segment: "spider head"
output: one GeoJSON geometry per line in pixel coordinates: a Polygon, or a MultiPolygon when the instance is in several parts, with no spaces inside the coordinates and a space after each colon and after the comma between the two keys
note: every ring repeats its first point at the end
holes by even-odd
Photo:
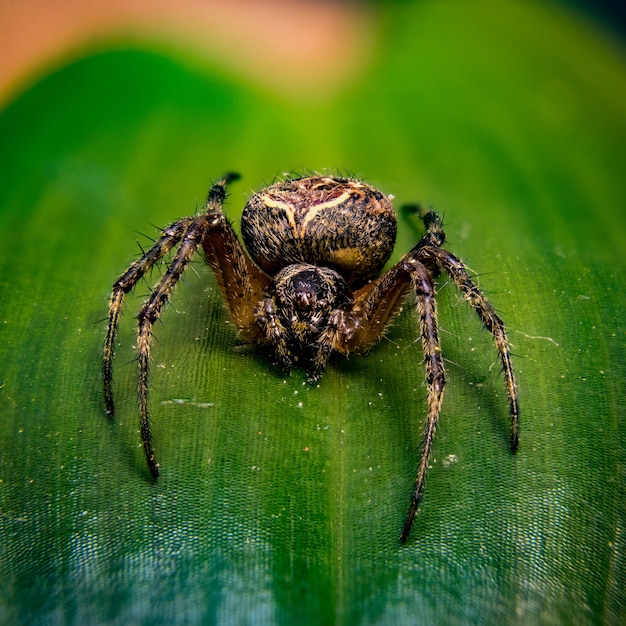
{"type": "Polygon", "coordinates": [[[274,281],[276,308],[279,315],[289,326],[296,322],[305,323],[315,328],[326,322],[331,311],[346,303],[348,299],[348,288],[346,282],[340,274],[333,269],[306,264],[294,264],[286,267],[277,274],[274,281]]]}
{"type": "Polygon", "coordinates": [[[322,373],[332,347],[332,337],[341,316],[340,310],[352,300],[351,292],[344,278],[336,271],[326,267],[307,264],[292,264],[282,269],[275,277],[262,307],[257,310],[257,322],[264,331],[269,343],[273,344],[277,359],[287,370],[297,363],[306,370],[311,381],[317,380],[322,373]]]}

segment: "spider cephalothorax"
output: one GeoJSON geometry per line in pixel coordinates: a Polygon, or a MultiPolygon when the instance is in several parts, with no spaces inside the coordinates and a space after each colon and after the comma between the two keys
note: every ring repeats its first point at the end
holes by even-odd
{"type": "Polygon", "coordinates": [[[411,289],[415,295],[428,389],[428,415],[415,485],[401,540],[406,541],[421,499],[445,383],[445,371],[439,343],[434,278],[442,269],[448,274],[492,334],[502,362],[511,419],[511,450],[517,450],[519,412],[516,388],[504,324],[457,257],[442,248],[445,236],[439,216],[433,211],[421,212],[426,231],[416,246],[385,273],[379,274],[392,253],[396,234],[396,215],[389,198],[373,187],[355,179],[316,175],[278,182],[251,196],[243,211],[241,229],[248,256],[222,211],[227,184],[239,177],[229,173],[211,187],[203,213],[176,221],[163,231],[158,241],[115,282],[111,295],[103,367],[104,394],[107,414],[113,416],[112,369],[116,332],[123,298],[155,264],[177,247],[172,260],[138,314],[137,334],[141,435],[149,469],[155,478],[160,474],[152,443],[148,405],[148,374],[152,341],[152,328],[180,277],[200,247],[213,270],[239,333],[249,341],[271,348],[278,363],[287,369],[298,365],[306,370],[311,380],[319,379],[333,351],[344,355],[364,353],[379,340],[411,289]]]}

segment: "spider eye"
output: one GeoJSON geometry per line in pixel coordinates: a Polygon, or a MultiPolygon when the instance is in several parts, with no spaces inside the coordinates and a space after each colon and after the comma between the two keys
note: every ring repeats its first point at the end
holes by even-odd
{"type": "Polygon", "coordinates": [[[310,307],[317,300],[317,296],[316,292],[312,289],[302,288],[297,288],[295,294],[295,300],[296,306],[300,309],[305,309],[310,307]]]}
{"type": "Polygon", "coordinates": [[[316,303],[318,296],[323,292],[323,286],[320,282],[319,277],[314,271],[306,270],[294,276],[293,280],[294,298],[295,303],[298,308],[303,309],[309,308],[316,303]]]}

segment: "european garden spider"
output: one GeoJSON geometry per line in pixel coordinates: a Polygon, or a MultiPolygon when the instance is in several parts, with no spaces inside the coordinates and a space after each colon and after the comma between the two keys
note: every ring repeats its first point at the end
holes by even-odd
{"type": "Polygon", "coordinates": [[[116,334],[123,298],[152,267],[177,246],[173,259],[137,315],[138,387],[141,436],[149,470],[155,479],[160,473],[152,442],[148,402],[148,379],[153,326],[181,276],[200,246],[215,275],[223,296],[241,336],[248,341],[272,348],[277,362],[288,370],[294,365],[304,368],[312,382],[320,377],[332,352],[348,355],[365,353],[379,340],[411,289],[415,295],[428,387],[428,411],[417,475],[409,509],[400,538],[405,543],[421,500],[446,379],[438,332],[434,279],[443,268],[493,336],[502,363],[511,420],[510,448],[514,453],[518,446],[518,398],[507,338],[503,322],[478,287],[472,281],[462,261],[441,247],[445,239],[440,216],[433,211],[419,211],[426,231],[414,248],[386,273],[379,275],[392,252],[396,235],[396,215],[389,198],[370,185],[355,179],[316,175],[277,182],[253,195],[245,205],[240,226],[247,255],[222,210],[228,184],[239,177],[231,172],[213,184],[203,213],[178,220],[163,230],[159,239],[112,285],[103,363],[104,394],[107,414],[113,417],[112,370],[116,334]]]}

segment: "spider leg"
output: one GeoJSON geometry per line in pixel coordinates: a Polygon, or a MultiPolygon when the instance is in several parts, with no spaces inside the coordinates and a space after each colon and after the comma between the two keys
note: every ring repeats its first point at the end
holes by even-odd
{"type": "Polygon", "coordinates": [[[256,309],[255,314],[257,325],[261,330],[258,342],[273,346],[275,354],[280,365],[286,370],[290,370],[293,365],[293,358],[287,342],[287,333],[284,326],[276,312],[275,304],[272,297],[267,295],[256,309]]]}
{"type": "Polygon", "coordinates": [[[518,445],[519,417],[519,407],[516,384],[511,360],[508,340],[505,327],[503,322],[485,296],[471,279],[465,266],[461,260],[451,253],[441,248],[435,247],[424,247],[420,252],[420,257],[435,262],[444,269],[462,293],[465,298],[474,309],[485,327],[492,335],[501,360],[509,404],[509,411],[511,424],[510,443],[511,452],[516,452],[518,445]]]}
{"type": "Polygon", "coordinates": [[[431,275],[428,269],[417,260],[412,260],[411,280],[416,296],[416,302],[428,389],[428,411],[417,474],[409,508],[400,538],[401,543],[406,542],[409,534],[423,494],[433,442],[442,404],[444,387],[446,382],[444,363],[440,346],[437,319],[437,306],[435,296],[435,289],[431,275]]]}
{"type": "Polygon", "coordinates": [[[409,209],[418,212],[426,227],[426,231],[418,243],[394,266],[381,276],[367,284],[355,292],[353,305],[345,316],[335,341],[334,349],[345,354],[365,352],[382,337],[386,328],[399,310],[413,280],[415,260],[419,259],[421,265],[425,266],[431,277],[436,277],[439,271],[437,263],[419,254],[423,247],[437,247],[443,244],[445,237],[440,216],[433,211],[426,211],[420,205],[409,209]]]}
{"type": "Polygon", "coordinates": [[[153,448],[148,403],[148,392],[149,366],[152,342],[152,330],[154,323],[159,317],[166,302],[201,243],[205,232],[209,224],[205,216],[201,216],[190,223],[183,237],[178,250],[167,270],[163,275],[142,307],[138,315],[137,345],[138,349],[138,384],[139,408],[141,427],[141,437],[148,465],[151,473],[154,478],[158,477],[159,471],[153,448]]]}
{"type": "Polygon", "coordinates": [[[148,408],[148,380],[153,324],[160,316],[163,306],[209,230],[226,222],[221,210],[226,194],[226,184],[238,178],[238,174],[228,173],[214,184],[209,191],[205,212],[201,215],[182,219],[172,224],[164,230],[155,244],[126,270],[114,284],[110,298],[107,331],[103,354],[103,368],[102,373],[106,413],[111,416],[115,413],[112,389],[112,369],[115,341],[123,298],[154,265],[180,243],[180,247],[166,271],[142,307],[138,317],[138,387],[142,442],[151,473],[156,478],[159,472],[153,449],[148,408]]]}
{"type": "Polygon", "coordinates": [[[262,305],[266,295],[266,291],[271,282],[270,278],[257,267],[244,250],[234,231],[221,211],[214,210],[207,213],[211,223],[203,242],[203,249],[205,258],[215,274],[219,286],[232,318],[241,336],[248,341],[255,341],[259,337],[260,329],[255,311],[262,305]]]}
{"type": "Polygon", "coordinates": [[[314,355],[308,371],[310,382],[315,382],[321,377],[336,343],[337,339],[341,332],[340,326],[344,318],[344,312],[340,309],[335,309],[329,316],[327,326],[316,340],[312,351],[314,355]]]}
{"type": "Polygon", "coordinates": [[[433,442],[441,408],[444,388],[446,381],[444,364],[439,341],[435,288],[430,269],[417,258],[422,245],[421,241],[415,248],[382,276],[356,292],[351,310],[344,312],[337,335],[335,350],[346,353],[364,351],[380,338],[389,322],[395,314],[412,286],[416,297],[416,302],[428,389],[428,411],[415,483],[410,505],[400,538],[402,544],[407,540],[423,494],[433,442]]]}
{"type": "Polygon", "coordinates": [[[106,335],[103,353],[103,359],[102,374],[106,414],[114,416],[114,402],[112,390],[112,373],[115,342],[121,309],[125,295],[134,288],[138,281],[162,258],[169,253],[180,240],[194,218],[186,218],[174,223],[164,230],[160,237],[150,249],[132,264],[124,274],[114,283],[109,303],[109,310],[106,335]]]}
{"type": "Polygon", "coordinates": [[[383,275],[356,291],[350,308],[342,312],[342,317],[338,324],[338,331],[334,336],[333,349],[345,355],[365,353],[382,338],[387,327],[400,308],[404,298],[410,289],[410,279],[409,266],[405,263],[408,255],[395,266],[390,269],[383,275]]]}

